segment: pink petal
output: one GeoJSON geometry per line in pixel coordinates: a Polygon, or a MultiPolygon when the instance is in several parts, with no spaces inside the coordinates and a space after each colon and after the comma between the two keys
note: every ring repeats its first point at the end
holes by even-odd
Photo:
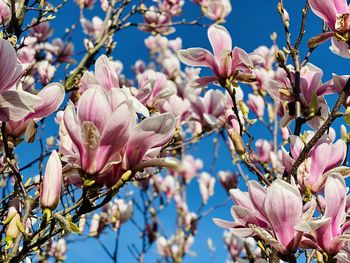
{"type": "Polygon", "coordinates": [[[126,151],[128,162],[129,167],[132,167],[140,162],[144,156],[147,151],[151,148],[161,146],[168,142],[172,137],[174,133],[176,120],[174,116],[170,113],[166,113],[155,116],[146,118],[136,126],[135,126],[130,135],[126,151]]]}
{"type": "Polygon", "coordinates": [[[274,230],[276,237],[281,244],[287,248],[294,247],[294,238],[295,232],[294,227],[299,221],[302,215],[302,198],[297,187],[293,186],[286,182],[280,179],[276,179],[271,185],[268,189],[266,195],[264,207],[268,218],[274,230]]]}
{"type": "Polygon", "coordinates": [[[37,95],[38,97],[42,98],[43,102],[43,104],[39,106],[34,109],[35,111],[34,113],[30,113],[26,118],[27,119],[31,118],[36,119],[40,119],[49,115],[58,109],[58,108],[62,103],[64,99],[65,94],[65,90],[63,86],[59,83],[53,83],[44,87],[37,95]]]}
{"type": "Polygon", "coordinates": [[[94,86],[85,91],[80,98],[78,104],[77,111],[78,117],[80,122],[86,121],[90,121],[94,123],[100,132],[101,133],[106,123],[108,118],[111,114],[112,110],[106,93],[102,87],[98,86],[94,86]]]}
{"type": "Polygon", "coordinates": [[[216,66],[215,60],[212,53],[211,54],[208,50],[201,48],[188,48],[190,49],[183,50],[179,50],[177,53],[179,60],[185,64],[191,66],[198,67],[196,66],[203,67],[208,67],[214,69],[216,66]]]}
{"type": "Polygon", "coordinates": [[[209,27],[208,32],[208,37],[211,45],[213,49],[214,55],[216,57],[219,59],[221,58],[223,50],[224,51],[231,51],[232,49],[232,40],[230,35],[226,28],[222,26],[218,25],[213,25],[209,27]]]}

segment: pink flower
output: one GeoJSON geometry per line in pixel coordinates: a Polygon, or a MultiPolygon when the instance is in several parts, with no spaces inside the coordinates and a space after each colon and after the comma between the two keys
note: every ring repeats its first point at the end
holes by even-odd
{"type": "Polygon", "coordinates": [[[199,176],[198,181],[200,189],[201,197],[202,195],[202,200],[203,204],[206,204],[209,198],[210,197],[214,195],[215,178],[210,175],[210,174],[206,172],[202,172],[199,176]]]}
{"type": "Polygon", "coordinates": [[[221,184],[228,193],[230,189],[237,188],[238,184],[238,175],[237,173],[233,173],[229,171],[219,171],[218,173],[218,177],[221,184]]]}
{"type": "Polygon", "coordinates": [[[283,254],[294,253],[299,246],[304,230],[302,226],[308,223],[308,227],[313,227],[317,228],[319,224],[309,224],[315,207],[315,205],[311,205],[310,209],[303,213],[303,200],[298,188],[294,183],[290,184],[280,179],[276,179],[267,190],[260,186],[256,181],[248,181],[248,193],[242,192],[238,189],[234,189],[230,191],[232,197],[236,204],[232,208],[231,212],[235,222],[229,222],[218,219],[214,219],[215,223],[224,228],[231,228],[232,232],[241,237],[257,236],[262,239],[283,254]]]}
{"type": "MultiPolygon", "coordinates": [[[[94,175],[105,172],[113,165],[122,161],[121,150],[126,144],[130,134],[130,128],[132,116],[132,112],[127,101],[112,101],[110,97],[101,86],[97,85],[86,90],[82,95],[78,102],[76,113],[73,103],[68,104],[63,117],[64,126],[67,130],[69,136],[73,143],[73,149],[66,149],[62,148],[63,154],[76,158],[77,162],[86,174],[94,175]]],[[[119,89],[114,90],[119,91],[119,89]]]]}
{"type": "Polygon", "coordinates": [[[51,154],[47,163],[43,179],[40,196],[40,204],[42,209],[48,209],[52,210],[56,209],[58,205],[61,192],[63,178],[62,173],[62,166],[61,161],[56,151],[53,151],[51,154]]]}
{"type": "MultiPolygon", "coordinates": [[[[92,38],[95,42],[99,36],[102,32],[103,25],[103,21],[100,17],[96,16],[94,16],[91,21],[88,20],[84,18],[81,19],[80,22],[85,34],[86,34],[92,37],[92,38]]],[[[109,21],[108,23],[110,24],[111,22],[109,21]]],[[[104,31],[103,34],[105,33],[104,31]]]]}
{"type": "MultiPolygon", "coordinates": [[[[30,28],[30,35],[34,37],[36,37],[39,42],[44,42],[53,34],[53,30],[50,26],[49,22],[39,22],[38,24],[30,28]]],[[[34,18],[31,23],[34,24],[38,23],[37,22],[36,18],[35,20],[34,18]]]]}
{"type": "Polygon", "coordinates": [[[17,121],[10,121],[6,123],[6,127],[8,134],[9,134],[15,137],[20,137],[26,130],[28,126],[30,121],[37,122],[43,118],[55,112],[62,103],[64,99],[65,93],[64,87],[58,83],[53,83],[46,86],[35,95],[42,99],[42,104],[35,106],[32,112],[27,113],[21,120],[17,121]]]}
{"type": "MultiPolygon", "coordinates": [[[[346,155],[346,145],[344,141],[340,139],[334,143],[335,137],[335,133],[332,128],[329,135],[325,134],[316,144],[311,150],[305,160],[298,169],[297,174],[298,182],[303,189],[309,189],[314,193],[316,193],[322,189],[327,178],[328,172],[334,168],[336,168],[343,163],[346,155]]],[[[291,157],[282,146],[282,154],[283,162],[287,171],[291,171],[293,165],[305,146],[302,138],[291,134],[290,139],[291,157]]],[[[306,143],[314,136],[314,132],[309,132],[306,137],[306,143]]]]}
{"type": "MultiPolygon", "coordinates": [[[[304,107],[309,107],[311,101],[314,95],[319,98],[317,99],[321,99],[320,97],[327,94],[334,93],[334,91],[330,89],[326,89],[321,83],[323,71],[319,68],[308,62],[301,70],[300,75],[300,100],[304,107]]],[[[269,80],[267,87],[268,93],[275,99],[288,102],[295,101],[295,95],[293,92],[292,86],[286,72],[280,68],[276,74],[276,80],[269,80]]],[[[291,73],[293,82],[295,74],[291,68],[291,73]]]]}
{"type": "Polygon", "coordinates": [[[265,106],[265,102],[262,96],[258,96],[253,94],[248,94],[248,99],[247,106],[257,115],[259,119],[262,119],[264,115],[265,106]]]}
{"type": "Polygon", "coordinates": [[[10,21],[12,16],[10,7],[8,6],[4,0],[0,0],[0,24],[6,26],[10,21]]]}
{"type": "Polygon", "coordinates": [[[345,210],[347,189],[342,175],[338,173],[333,173],[327,177],[324,190],[324,197],[325,205],[324,214],[322,218],[323,220],[327,221],[327,223],[311,233],[310,239],[315,241],[315,246],[320,248],[329,255],[336,255],[340,250],[342,246],[345,242],[350,241],[350,222],[347,222],[345,210]]]}
{"type": "Polygon", "coordinates": [[[191,103],[191,107],[193,112],[193,118],[199,121],[203,127],[210,127],[219,126],[223,124],[225,120],[225,107],[226,109],[225,100],[225,95],[221,91],[217,90],[208,90],[204,95],[204,97],[200,97],[194,94],[188,97],[191,103]]]}
{"type": "Polygon", "coordinates": [[[181,14],[182,12],[182,8],[185,2],[184,0],[163,0],[158,2],[159,9],[163,12],[169,13],[172,16],[176,16],[181,14]]]}
{"type": "Polygon", "coordinates": [[[165,35],[169,34],[174,32],[176,30],[168,25],[171,24],[172,20],[172,16],[170,13],[162,11],[163,10],[158,10],[158,8],[154,6],[152,6],[143,14],[144,20],[145,23],[139,28],[143,31],[150,32],[154,32],[165,35]]]}
{"type": "Polygon", "coordinates": [[[270,153],[273,149],[273,145],[269,141],[262,139],[258,139],[255,144],[256,149],[255,154],[255,156],[254,156],[258,161],[268,163],[270,159],[270,153]]]}
{"type": "Polygon", "coordinates": [[[1,38],[0,43],[0,65],[6,65],[6,67],[1,67],[0,72],[0,121],[19,121],[30,112],[34,112],[34,108],[40,106],[42,103],[42,99],[37,96],[16,88],[15,89],[15,85],[22,75],[24,71],[24,67],[17,63],[17,57],[14,47],[7,41],[1,38]]]}
{"type": "Polygon", "coordinates": [[[350,15],[349,6],[346,0],[309,0],[310,7],[314,13],[325,21],[325,22],[334,33],[335,34],[324,33],[326,39],[332,37],[332,45],[331,50],[335,53],[343,57],[350,58],[349,43],[350,21],[350,15]]]}
{"type": "Polygon", "coordinates": [[[183,158],[182,163],[182,168],[181,175],[185,180],[188,184],[192,179],[193,177],[197,175],[198,171],[202,169],[203,167],[203,163],[201,159],[196,159],[191,155],[187,155],[183,158]]]}
{"type": "Polygon", "coordinates": [[[201,0],[201,5],[204,11],[204,15],[210,19],[217,21],[223,22],[228,15],[230,14],[232,9],[231,4],[229,0],[201,0]]]}
{"type": "Polygon", "coordinates": [[[178,51],[178,57],[183,63],[192,66],[207,67],[211,69],[216,76],[212,76],[204,77],[197,79],[197,83],[203,86],[213,82],[223,81],[234,77],[239,81],[239,73],[245,73],[252,74],[253,63],[248,54],[243,50],[237,47],[232,50],[232,41],[229,33],[224,26],[213,25],[208,28],[208,37],[213,49],[214,55],[206,49],[200,48],[192,48],[178,51]]]}
{"type": "Polygon", "coordinates": [[[140,102],[149,107],[155,107],[156,103],[172,95],[176,92],[176,88],[173,82],[167,80],[165,74],[151,70],[147,70],[141,74],[137,76],[138,80],[139,87],[138,92],[136,97],[140,102]]]}

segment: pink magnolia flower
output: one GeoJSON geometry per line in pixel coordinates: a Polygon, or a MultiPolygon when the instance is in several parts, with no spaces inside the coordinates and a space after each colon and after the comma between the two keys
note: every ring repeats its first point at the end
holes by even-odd
{"type": "Polygon", "coordinates": [[[211,69],[216,76],[212,76],[204,77],[197,79],[197,83],[203,86],[213,82],[224,81],[233,78],[239,81],[244,79],[240,78],[240,73],[245,73],[252,74],[253,63],[248,54],[243,50],[237,47],[232,48],[232,39],[225,27],[218,25],[211,25],[208,30],[208,37],[213,49],[214,54],[203,48],[191,48],[184,50],[178,50],[178,56],[181,62],[188,65],[197,67],[207,67],[211,69]]]}
{"type": "MultiPolygon", "coordinates": [[[[341,93],[350,77],[350,75],[339,75],[333,74],[333,78],[322,85],[322,87],[323,89],[328,91],[329,92],[336,92],[339,94],[341,93]]],[[[344,103],[344,105],[346,108],[349,104],[350,106],[350,98],[348,95],[344,103]]]]}
{"type": "Polygon", "coordinates": [[[193,112],[193,118],[199,121],[203,127],[210,127],[219,126],[223,124],[225,120],[225,107],[226,109],[225,100],[225,95],[221,91],[217,90],[213,90],[211,89],[206,92],[203,97],[197,96],[193,94],[189,98],[193,112]]]}
{"type": "Polygon", "coordinates": [[[10,21],[12,16],[10,7],[7,4],[4,0],[0,0],[0,24],[6,26],[10,21]]]}
{"type": "MultiPolygon", "coordinates": [[[[294,253],[298,248],[302,238],[304,229],[301,227],[311,220],[315,205],[311,205],[307,211],[303,214],[303,200],[298,188],[294,183],[290,184],[280,179],[276,179],[266,190],[255,181],[248,181],[248,193],[242,192],[238,189],[234,189],[230,191],[232,197],[236,204],[232,207],[231,212],[235,222],[229,222],[214,218],[214,222],[218,225],[225,228],[230,228],[232,232],[241,237],[257,236],[262,239],[283,254],[294,253]]],[[[318,224],[308,224],[309,227],[318,227],[318,224]]]]}
{"type": "Polygon", "coordinates": [[[144,161],[156,158],[164,145],[172,138],[175,128],[175,117],[170,113],[155,115],[150,117],[147,109],[133,96],[128,88],[119,88],[118,77],[107,57],[101,56],[95,63],[95,73],[86,72],[82,80],[82,95],[77,104],[77,114],[73,103],[69,104],[65,111],[60,131],[60,150],[69,164],[67,168],[70,172],[69,180],[75,184],[81,184],[81,179],[76,169],[81,169],[87,175],[102,184],[113,185],[126,170],[133,169],[144,161]],[[136,112],[142,113],[146,118],[139,123],[136,112]]]}
{"type": "Polygon", "coordinates": [[[237,188],[238,184],[238,175],[239,174],[228,171],[219,171],[218,173],[218,177],[221,184],[228,193],[230,189],[237,188]]]}
{"type": "Polygon", "coordinates": [[[191,155],[187,155],[183,158],[182,163],[182,169],[180,174],[185,180],[188,184],[192,179],[192,178],[196,176],[199,170],[201,170],[203,167],[203,163],[201,159],[196,159],[191,155]]]}
{"type": "MultiPolygon", "coordinates": [[[[38,22],[38,24],[30,28],[30,35],[34,37],[36,37],[39,42],[43,42],[45,41],[53,34],[53,30],[50,26],[49,22],[38,22]]],[[[32,24],[36,24],[38,20],[34,19],[32,20],[32,24]]]]}
{"type": "Polygon", "coordinates": [[[184,0],[161,0],[163,1],[159,1],[158,4],[159,10],[162,10],[160,11],[168,13],[172,16],[176,16],[181,14],[182,12],[182,8],[185,2],[184,0]]]}
{"type": "Polygon", "coordinates": [[[48,60],[43,60],[39,62],[38,62],[36,66],[37,66],[37,71],[40,77],[41,82],[45,85],[47,85],[53,78],[56,72],[56,67],[51,64],[48,60]]]}
{"type": "Polygon", "coordinates": [[[82,8],[86,8],[84,7],[91,9],[92,9],[96,1],[97,0],[75,0],[76,4],[77,4],[82,8]]]}
{"type": "Polygon", "coordinates": [[[175,94],[174,94],[159,103],[158,107],[160,112],[162,113],[169,112],[173,114],[177,119],[177,123],[176,126],[178,129],[181,125],[186,119],[190,114],[191,110],[191,105],[188,99],[183,99],[175,94]]]}
{"type": "Polygon", "coordinates": [[[136,97],[140,102],[149,107],[155,107],[156,103],[172,95],[176,92],[176,88],[172,81],[166,80],[166,76],[162,73],[151,70],[147,70],[141,74],[137,76],[138,80],[139,88],[136,97]]]}
{"type": "Polygon", "coordinates": [[[161,177],[157,177],[158,181],[157,183],[160,191],[164,193],[165,193],[168,203],[174,195],[178,187],[178,184],[174,176],[170,175],[166,175],[164,179],[161,177]]]}
{"type": "Polygon", "coordinates": [[[58,261],[65,261],[66,259],[66,254],[68,249],[66,243],[65,239],[61,238],[57,241],[52,241],[50,245],[49,255],[55,258],[57,262],[58,261]]]}
{"type": "Polygon", "coordinates": [[[334,33],[335,34],[324,33],[326,39],[332,37],[332,45],[331,50],[335,53],[343,57],[350,58],[349,43],[349,39],[348,35],[350,31],[350,13],[349,6],[347,0],[309,0],[310,7],[314,13],[325,21],[325,22],[334,33]]]}
{"type": "MultiPolygon", "coordinates": [[[[101,34],[103,26],[103,20],[99,17],[98,16],[94,16],[91,21],[88,20],[84,18],[81,19],[80,22],[85,34],[86,34],[92,37],[93,40],[96,41],[100,34],[101,34]]],[[[111,23],[110,21],[109,24],[111,23]]],[[[104,31],[103,34],[105,33],[104,31]]]]}
{"type": "Polygon", "coordinates": [[[116,229],[126,222],[132,217],[133,209],[133,202],[131,201],[126,202],[124,199],[115,199],[114,201],[109,203],[103,207],[103,211],[108,214],[108,221],[113,225],[113,229],[116,229]]]}
{"type": "Polygon", "coordinates": [[[239,258],[240,253],[244,250],[244,240],[240,237],[236,235],[230,231],[225,229],[223,237],[225,246],[228,248],[231,258],[235,259],[235,260],[239,258]]]}
{"type": "Polygon", "coordinates": [[[270,153],[273,149],[273,145],[269,141],[262,139],[258,139],[255,144],[255,147],[256,149],[254,153],[254,159],[256,159],[258,161],[268,163],[270,160],[270,153]]]}
{"type": "Polygon", "coordinates": [[[59,202],[59,198],[60,198],[63,179],[62,172],[62,166],[61,161],[56,151],[53,151],[51,154],[47,163],[43,179],[40,196],[40,204],[42,209],[47,209],[53,210],[57,208],[59,202]]]}
{"type": "Polygon", "coordinates": [[[214,195],[214,188],[216,179],[206,172],[202,172],[199,176],[198,178],[199,188],[200,186],[200,191],[202,198],[203,204],[206,204],[209,198],[210,197],[214,195]]]}
{"type": "Polygon", "coordinates": [[[73,56],[74,52],[74,46],[72,42],[64,43],[61,38],[57,38],[52,41],[53,50],[52,51],[53,53],[57,58],[59,62],[65,62],[73,64],[75,63],[75,60],[71,58],[73,56]]]}
{"type": "Polygon", "coordinates": [[[253,94],[248,94],[248,99],[247,106],[257,115],[259,119],[262,119],[264,115],[265,106],[265,102],[262,96],[258,96],[253,94]]]}
{"type": "Polygon", "coordinates": [[[46,86],[35,95],[42,99],[42,104],[34,107],[33,111],[26,114],[21,120],[17,121],[10,121],[6,123],[6,127],[8,134],[14,137],[20,137],[26,130],[31,121],[37,122],[43,118],[55,112],[62,103],[64,99],[65,93],[64,87],[58,83],[53,83],[46,86]]]}
{"type": "MultiPolygon", "coordinates": [[[[316,144],[311,150],[305,160],[298,169],[297,174],[298,183],[304,190],[309,189],[314,193],[316,193],[322,189],[329,173],[328,172],[342,164],[346,155],[346,145],[344,141],[340,139],[334,143],[335,137],[335,133],[333,129],[331,129],[329,135],[325,134],[316,144]]],[[[305,146],[302,138],[291,134],[290,139],[291,157],[288,153],[282,146],[282,157],[286,170],[290,172],[296,160],[305,146]]],[[[308,132],[306,139],[306,143],[314,136],[314,132],[308,132]]]]}
{"type": "Polygon", "coordinates": [[[156,6],[152,6],[143,14],[144,20],[145,23],[139,28],[143,31],[150,32],[155,32],[160,34],[165,35],[172,33],[176,30],[175,29],[169,25],[172,21],[172,16],[170,13],[159,10],[156,6]]]}
{"type": "Polygon", "coordinates": [[[345,243],[350,241],[350,223],[346,218],[346,214],[345,210],[346,206],[346,199],[347,189],[342,175],[338,173],[333,173],[328,176],[324,189],[324,197],[325,207],[322,219],[326,221],[327,223],[311,233],[308,237],[314,242],[314,246],[321,249],[329,255],[333,256],[337,254],[345,243]]]}
{"type": "Polygon", "coordinates": [[[84,172],[91,175],[102,174],[113,165],[122,161],[121,150],[126,144],[130,134],[132,112],[127,101],[111,101],[110,97],[101,86],[91,87],[84,92],[78,102],[76,113],[73,103],[68,104],[64,113],[63,120],[64,125],[67,130],[69,136],[73,143],[73,149],[67,149],[61,144],[60,150],[63,154],[75,159],[77,164],[81,167],[84,172]]]}
{"type": "MultiPolygon", "coordinates": [[[[309,107],[314,95],[318,97],[329,94],[334,92],[330,89],[326,89],[324,85],[321,85],[323,71],[319,68],[308,62],[301,70],[300,75],[300,100],[304,107],[309,107]]],[[[267,90],[274,99],[291,102],[291,101],[295,101],[295,95],[294,97],[292,86],[285,70],[279,69],[276,74],[276,80],[269,80],[267,90]]],[[[295,74],[291,68],[291,73],[293,82],[295,74]]]]}
{"type": "Polygon", "coordinates": [[[17,57],[14,47],[7,41],[1,38],[0,43],[0,65],[6,65],[6,67],[1,67],[0,72],[0,121],[18,121],[24,118],[28,113],[33,112],[35,107],[39,107],[42,103],[42,99],[37,96],[16,88],[15,85],[22,75],[24,71],[24,67],[17,63],[17,57]]]}
{"type": "Polygon", "coordinates": [[[204,15],[210,19],[221,22],[224,22],[226,17],[230,14],[232,9],[231,4],[229,0],[201,0],[201,5],[204,11],[204,15]]]}

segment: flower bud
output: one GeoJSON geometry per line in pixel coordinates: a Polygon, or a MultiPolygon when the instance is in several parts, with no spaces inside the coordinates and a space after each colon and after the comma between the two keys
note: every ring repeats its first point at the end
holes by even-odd
{"type": "Polygon", "coordinates": [[[230,138],[235,148],[236,152],[240,155],[242,155],[246,153],[246,150],[241,136],[234,130],[232,130],[230,134],[230,138]]]}
{"type": "Polygon", "coordinates": [[[284,65],[286,61],[286,58],[283,51],[279,50],[278,50],[275,55],[276,61],[282,65],[284,65]]]}
{"type": "Polygon", "coordinates": [[[58,205],[61,192],[62,180],[62,165],[59,157],[56,151],[53,151],[50,156],[46,166],[46,168],[43,179],[41,191],[40,202],[42,209],[48,209],[52,210],[56,209],[58,205]]]}

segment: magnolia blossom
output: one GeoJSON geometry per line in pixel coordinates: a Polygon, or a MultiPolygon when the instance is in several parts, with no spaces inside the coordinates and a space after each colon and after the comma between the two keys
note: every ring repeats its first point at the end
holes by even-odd
{"type": "MultiPolygon", "coordinates": [[[[80,22],[83,28],[85,34],[86,34],[92,37],[92,38],[95,42],[101,33],[102,34],[103,25],[103,21],[100,17],[96,16],[94,16],[91,21],[88,20],[84,18],[81,18],[80,22]]],[[[112,23],[109,20],[108,24],[112,23]]],[[[103,34],[105,33],[104,31],[103,34]]]]}
{"type": "Polygon", "coordinates": [[[311,234],[307,236],[310,240],[313,246],[321,249],[329,255],[333,256],[337,254],[345,243],[350,241],[350,223],[346,219],[346,214],[345,210],[346,206],[346,195],[348,190],[346,187],[345,182],[341,174],[337,173],[333,173],[328,176],[324,189],[324,203],[325,201],[324,213],[322,219],[328,222],[327,223],[311,233],[311,234]]]}
{"type": "Polygon", "coordinates": [[[231,258],[235,259],[239,257],[240,253],[244,250],[244,240],[229,230],[225,230],[223,235],[223,239],[225,244],[229,251],[231,258]]]}
{"type": "Polygon", "coordinates": [[[350,56],[349,46],[350,38],[349,40],[350,24],[349,22],[350,16],[349,6],[347,0],[309,0],[310,7],[314,13],[325,21],[325,22],[334,33],[325,33],[318,36],[320,38],[319,42],[323,42],[328,38],[332,37],[332,45],[330,49],[335,53],[343,57],[349,58],[350,56]]]}
{"type": "Polygon", "coordinates": [[[152,70],[147,70],[141,74],[137,76],[139,81],[139,89],[136,98],[142,103],[150,107],[152,107],[161,100],[163,100],[172,95],[176,92],[176,88],[172,82],[167,80],[165,75],[159,72],[156,72],[152,70]]]}
{"type": "MultiPolygon", "coordinates": [[[[315,145],[311,150],[303,163],[298,167],[297,176],[298,182],[303,189],[308,189],[315,193],[316,193],[322,189],[329,173],[328,172],[342,164],[346,156],[346,145],[344,141],[340,139],[334,143],[335,137],[335,133],[333,129],[331,129],[329,135],[325,134],[315,145]]],[[[282,154],[283,162],[287,171],[291,171],[293,165],[305,146],[302,138],[291,134],[290,139],[290,143],[291,157],[287,152],[282,145],[282,154]]],[[[304,141],[308,142],[313,136],[315,132],[308,132],[304,141]]]]}
{"type": "Polygon", "coordinates": [[[238,175],[237,173],[233,173],[229,171],[219,171],[218,173],[218,177],[221,184],[228,193],[230,189],[237,188],[238,184],[238,175]]]}
{"type": "Polygon", "coordinates": [[[34,26],[30,27],[30,35],[34,37],[36,37],[39,42],[43,42],[47,40],[53,33],[53,29],[50,26],[49,22],[39,22],[35,19],[33,19],[31,23],[36,26],[34,26]]]}
{"type": "Polygon", "coordinates": [[[184,0],[160,0],[162,1],[158,1],[158,6],[161,11],[164,12],[171,14],[172,16],[176,16],[181,14],[182,12],[182,8],[185,2],[184,0]]]}
{"type": "Polygon", "coordinates": [[[42,99],[42,104],[34,107],[33,111],[26,114],[21,120],[17,121],[10,121],[6,123],[6,127],[7,133],[13,137],[19,137],[26,133],[26,138],[27,142],[30,138],[27,137],[27,136],[32,124],[38,122],[43,118],[51,114],[58,109],[58,107],[63,103],[65,93],[64,88],[61,84],[57,83],[53,83],[46,86],[35,95],[42,99]]]}
{"type": "Polygon", "coordinates": [[[68,170],[72,173],[70,177],[74,182],[79,177],[76,168],[83,170],[86,175],[102,183],[109,184],[114,184],[126,170],[133,168],[145,159],[154,159],[159,153],[162,146],[170,140],[174,132],[175,118],[170,112],[149,117],[148,110],[134,97],[127,88],[119,88],[119,80],[114,68],[106,56],[102,56],[96,60],[95,73],[86,72],[82,79],[82,95],[77,104],[77,112],[72,102],[67,106],[63,116],[62,136],[60,144],[60,150],[64,155],[65,160],[69,161],[68,170]],[[138,117],[136,112],[142,113],[146,118],[137,124],[138,117]]]}
{"type": "Polygon", "coordinates": [[[133,211],[133,203],[132,201],[126,202],[125,200],[121,199],[115,199],[114,201],[109,203],[108,205],[104,206],[103,210],[107,213],[108,217],[108,221],[112,224],[114,228],[119,228],[122,224],[126,222],[131,218],[133,211]]]}
{"type": "Polygon", "coordinates": [[[159,191],[165,193],[168,203],[171,199],[173,197],[175,193],[178,188],[178,183],[173,175],[166,175],[164,178],[164,179],[160,176],[159,175],[156,179],[157,181],[157,185],[159,189],[159,191]]]}
{"type": "Polygon", "coordinates": [[[172,21],[172,16],[170,13],[160,10],[156,7],[155,6],[151,6],[143,15],[145,23],[141,26],[140,27],[141,30],[148,32],[154,32],[159,33],[165,35],[172,33],[176,30],[175,29],[169,25],[172,21]]]}
{"type": "Polygon", "coordinates": [[[255,143],[255,147],[256,149],[254,153],[254,157],[257,161],[264,162],[266,163],[270,161],[270,154],[273,149],[273,145],[269,141],[262,139],[258,139],[255,143]]]}
{"type": "MultiPolygon", "coordinates": [[[[323,73],[322,69],[321,69],[310,63],[308,63],[300,70],[300,100],[304,107],[309,107],[315,97],[316,100],[323,95],[329,94],[335,92],[332,90],[327,88],[327,86],[321,85],[321,82],[323,73]]],[[[272,97],[278,100],[286,101],[290,102],[295,100],[295,96],[293,93],[293,89],[287,74],[283,69],[279,69],[276,74],[276,80],[269,80],[268,85],[268,90],[267,90],[272,97]]],[[[295,77],[295,74],[291,68],[292,81],[295,77]]]]}
{"type": "Polygon", "coordinates": [[[186,237],[184,233],[184,232],[181,231],[174,236],[172,236],[168,239],[167,240],[164,236],[160,236],[157,240],[157,250],[159,254],[166,257],[170,257],[174,259],[180,258],[186,253],[188,253],[190,248],[194,241],[194,236],[190,235],[186,237]]]}
{"type": "Polygon", "coordinates": [[[197,67],[207,67],[211,69],[215,75],[215,76],[204,77],[197,79],[197,83],[203,86],[210,84],[208,83],[224,81],[234,78],[238,81],[249,81],[250,76],[247,80],[246,74],[252,74],[253,63],[248,54],[243,50],[237,47],[232,48],[232,39],[225,27],[217,25],[211,25],[208,30],[208,37],[213,49],[214,54],[207,50],[202,48],[191,48],[184,50],[178,50],[178,58],[185,64],[197,67]]]}
{"type": "Polygon", "coordinates": [[[0,39],[0,65],[6,65],[6,67],[1,67],[0,72],[0,121],[19,121],[29,114],[35,112],[35,108],[43,106],[43,101],[40,97],[27,92],[15,87],[16,82],[20,79],[24,71],[24,67],[17,63],[17,56],[15,51],[12,45],[7,41],[3,39],[0,39]]]}
{"type": "Polygon", "coordinates": [[[0,0],[0,24],[5,25],[6,25],[10,22],[12,15],[10,7],[7,4],[5,0],[0,0]]]}
{"type": "Polygon", "coordinates": [[[262,96],[258,96],[253,94],[248,94],[248,99],[247,106],[257,115],[259,119],[262,119],[264,115],[265,106],[265,102],[262,96]]]}
{"type": "Polygon", "coordinates": [[[51,154],[46,166],[42,184],[40,198],[40,202],[41,208],[45,209],[47,208],[51,210],[56,209],[58,205],[61,192],[63,178],[62,175],[62,166],[61,161],[56,151],[53,151],[51,154]]]}
{"type": "Polygon", "coordinates": [[[214,194],[214,188],[216,179],[206,172],[202,172],[199,176],[198,181],[200,189],[201,197],[202,195],[203,204],[206,204],[209,197],[213,196],[214,194]]]}
{"type": "Polygon", "coordinates": [[[55,258],[57,262],[66,260],[66,254],[68,249],[67,246],[66,241],[62,238],[57,241],[52,241],[50,245],[49,255],[55,258]]]}
{"type": "Polygon", "coordinates": [[[183,159],[181,164],[182,168],[180,173],[181,175],[185,180],[188,184],[192,179],[192,178],[196,176],[199,170],[201,170],[203,167],[203,163],[201,159],[195,159],[194,156],[190,155],[186,155],[183,159]]]}
{"type": "Polygon", "coordinates": [[[231,212],[235,222],[229,222],[218,219],[214,219],[215,223],[224,228],[230,228],[233,233],[241,237],[257,236],[262,239],[283,254],[295,253],[302,239],[303,233],[310,228],[314,229],[325,223],[323,219],[317,223],[311,220],[315,206],[315,202],[312,202],[309,209],[304,213],[303,200],[298,188],[294,183],[290,184],[280,179],[276,179],[266,190],[255,181],[248,181],[248,193],[242,192],[238,189],[234,189],[230,191],[232,197],[236,205],[233,206],[231,212]]]}
{"type": "Polygon", "coordinates": [[[208,90],[204,95],[204,97],[200,97],[195,95],[190,96],[191,107],[193,111],[192,115],[195,119],[199,121],[202,126],[205,127],[221,126],[225,122],[224,116],[226,107],[225,100],[225,95],[221,91],[217,90],[208,90]]]}
{"type": "Polygon", "coordinates": [[[204,15],[210,19],[222,22],[226,20],[224,19],[230,14],[232,9],[231,5],[230,0],[202,0],[201,3],[202,8],[204,12],[204,15]]]}

